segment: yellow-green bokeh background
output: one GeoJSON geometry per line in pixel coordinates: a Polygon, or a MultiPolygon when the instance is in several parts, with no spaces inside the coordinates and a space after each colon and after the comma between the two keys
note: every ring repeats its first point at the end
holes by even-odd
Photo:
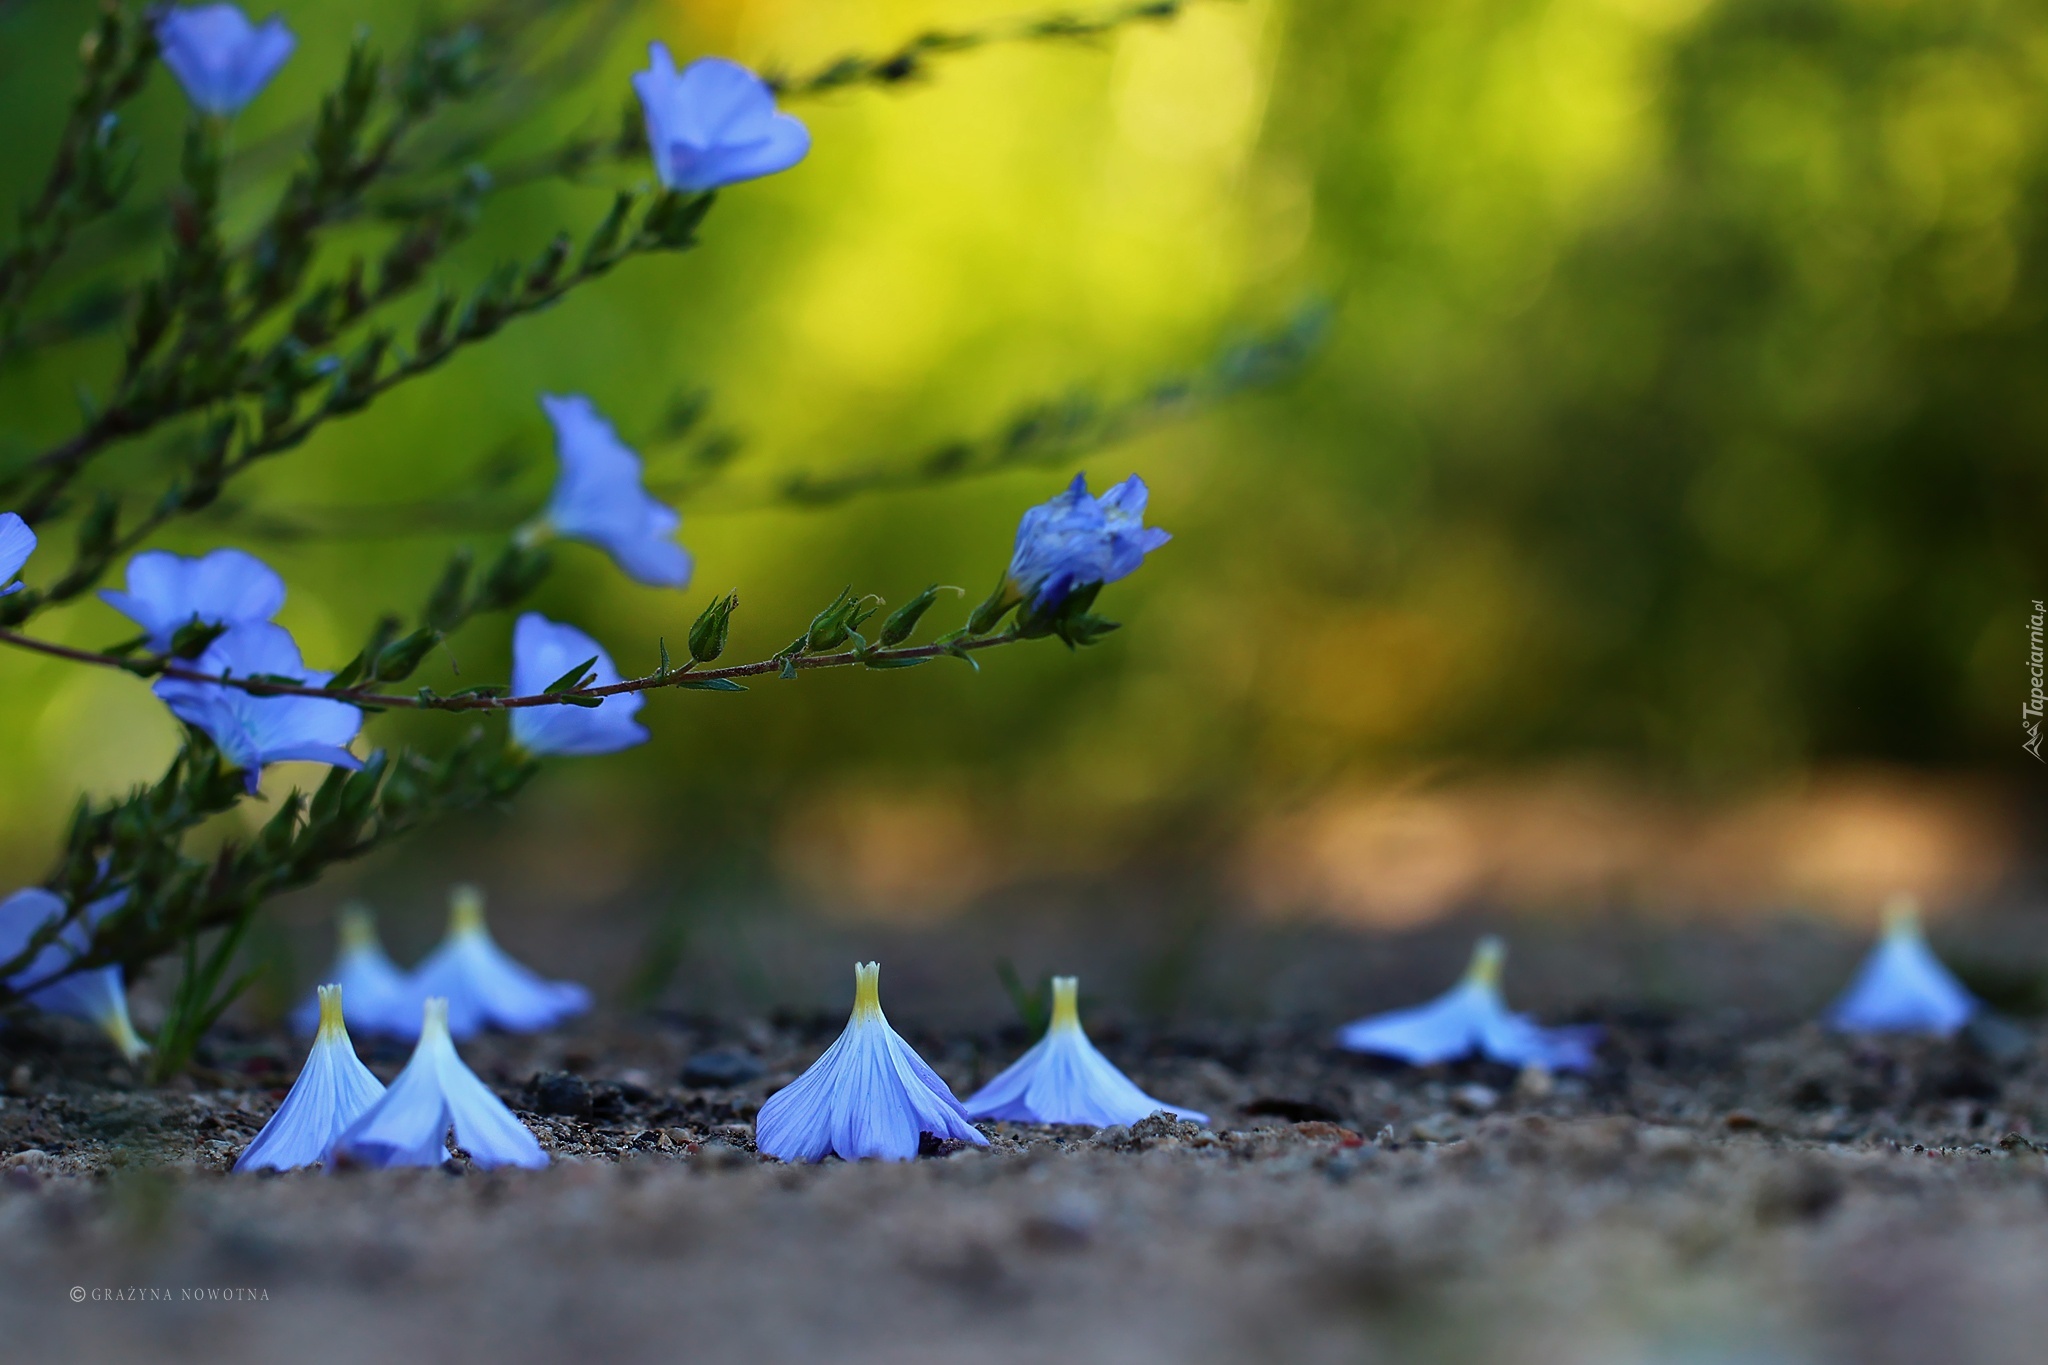
{"type": "MultiPolygon", "coordinates": [[[[1320,297],[1336,308],[1328,343],[1302,376],[1087,458],[1097,482],[1141,471],[1175,543],[1103,602],[1129,629],[1078,659],[1051,645],[896,675],[823,674],[737,696],[658,696],[644,750],[556,766],[500,839],[554,838],[584,876],[727,859],[770,875],[879,842],[978,848],[930,875],[971,891],[995,878],[1217,852],[1260,817],[1355,783],[1593,761],[1666,790],[1736,792],[1834,764],[1874,762],[2023,783],[2024,614],[2044,586],[2042,181],[2048,17],[1998,0],[1219,0],[1088,45],[1004,45],[950,59],[909,90],[845,92],[802,105],[816,148],[798,171],[724,194],[694,254],[633,264],[248,480],[257,507],[455,496],[491,451],[516,442],[536,503],[551,477],[539,392],[588,392],[633,440],[684,386],[704,385],[747,445],[737,485],[909,455],[1078,385],[1127,394],[1320,297]]],[[[594,632],[628,669],[648,667],[713,592],[740,588],[734,656],[772,653],[846,581],[897,599],[933,580],[984,588],[1004,560],[1015,516],[1072,472],[1054,467],[814,511],[685,506],[699,578],[686,595],[632,587],[594,552],[569,546],[537,606],[594,632]]],[[[76,789],[110,792],[159,771],[176,736],[141,682],[14,654],[0,657],[0,871],[37,876],[76,789]]],[[[754,2],[647,6],[597,74],[524,138],[610,121],[645,38],[789,69],[1015,13],[1011,4],[754,2]]],[[[260,545],[293,585],[285,617],[315,664],[345,660],[379,609],[412,606],[457,536],[260,545]]],[[[18,195],[54,130],[82,6],[46,2],[0,11],[0,183],[18,195]]],[[[359,23],[402,40],[411,6],[284,4],[303,46],[236,133],[249,146],[311,104],[359,23]]],[[[104,385],[105,356],[80,347],[0,373],[0,456],[23,456],[65,432],[75,381],[104,385]]],[[[601,214],[605,191],[557,184],[504,193],[448,270],[458,280],[601,214]]],[[[160,183],[181,109],[162,79],[138,105],[160,183]]],[[[502,671],[504,622],[481,621],[454,642],[467,679],[502,671]]],[[[106,644],[122,633],[111,611],[86,604],[39,623],[61,640],[106,644]]],[[[232,533],[199,526],[164,543],[196,550],[232,533]]]]}

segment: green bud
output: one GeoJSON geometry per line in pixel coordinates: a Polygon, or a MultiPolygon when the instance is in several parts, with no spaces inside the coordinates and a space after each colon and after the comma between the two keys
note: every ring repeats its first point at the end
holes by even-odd
{"type": "Polygon", "coordinates": [[[882,647],[893,647],[902,643],[913,634],[922,617],[935,602],[937,594],[943,590],[941,585],[933,584],[892,613],[886,620],[878,638],[882,647]]]}
{"type": "Polygon", "coordinates": [[[371,668],[371,677],[381,681],[396,681],[408,677],[417,669],[428,653],[440,643],[443,637],[440,631],[429,625],[391,642],[376,653],[371,668]]]}
{"type": "Polygon", "coordinates": [[[428,600],[423,615],[424,624],[442,632],[453,631],[467,615],[465,594],[473,563],[472,553],[465,548],[456,552],[450,559],[428,600]]]}
{"type": "Polygon", "coordinates": [[[527,597],[545,578],[552,566],[551,556],[544,549],[521,546],[517,542],[508,545],[486,574],[471,605],[471,612],[508,609],[527,597]]]}
{"type": "Polygon", "coordinates": [[[704,609],[691,628],[688,639],[690,654],[695,662],[706,663],[716,660],[723,652],[726,646],[731,616],[738,606],[737,592],[733,591],[725,596],[715,599],[704,609]]]}
{"type": "Polygon", "coordinates": [[[972,635],[984,635],[994,630],[1008,612],[1024,600],[1005,576],[986,599],[971,614],[967,624],[968,633],[972,635]]]}
{"type": "Polygon", "coordinates": [[[810,653],[828,651],[844,643],[851,633],[853,616],[861,601],[853,597],[850,586],[843,589],[830,605],[814,617],[803,643],[804,651],[810,653]]]}

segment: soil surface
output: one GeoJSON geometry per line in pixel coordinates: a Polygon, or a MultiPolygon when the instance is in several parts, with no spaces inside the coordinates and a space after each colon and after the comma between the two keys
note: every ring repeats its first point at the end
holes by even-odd
{"type": "MultiPolygon", "coordinates": [[[[1783,1362],[1787,1365],[2039,1361],[2048,1347],[2048,1038],[2036,1024],[1998,1019],[1951,1041],[1849,1040],[1724,1007],[1665,1012],[1609,1006],[1576,1011],[1608,1026],[1599,1069],[1584,1078],[1525,1075],[1480,1063],[1408,1071],[1330,1048],[1326,1023],[1094,1028],[1097,1042],[1149,1092],[1210,1113],[1206,1126],[1163,1117],[1101,1131],[987,1124],[988,1150],[935,1148],[915,1163],[785,1167],[753,1153],[751,1117],[836,1035],[841,1017],[601,1015],[557,1036],[478,1038],[463,1050],[555,1157],[545,1172],[422,1171],[230,1177],[226,1169],[282,1096],[302,1049],[282,1034],[244,1032],[215,1039],[195,1082],[165,1091],[133,1085],[90,1036],[61,1027],[0,1034],[0,1312],[18,1359],[251,1361],[410,1358],[959,1362],[1130,1361],[1783,1362]]],[[[1017,1024],[922,1031],[898,1008],[897,1026],[963,1095],[1029,1042],[1017,1024]]],[[[404,1048],[373,1047],[365,1057],[388,1080],[404,1048]]]]}

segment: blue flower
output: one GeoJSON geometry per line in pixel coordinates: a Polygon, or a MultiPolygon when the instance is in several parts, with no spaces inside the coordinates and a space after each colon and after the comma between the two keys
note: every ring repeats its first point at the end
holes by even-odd
{"type": "Polygon", "coordinates": [[[1207,1123],[1207,1114],[1161,1102],[1144,1093],[1092,1045],[1079,1020],[1077,1006],[1078,979],[1074,977],[1053,977],[1053,1012],[1046,1036],[963,1104],[968,1117],[1052,1124],[1083,1124],[1095,1127],[1134,1123],[1160,1110],[1197,1123],[1207,1123]]]}
{"type": "Polygon", "coordinates": [[[477,1167],[488,1169],[505,1166],[541,1168],[549,1161],[533,1135],[460,1059],[448,1030],[448,1002],[437,998],[424,1001],[419,1041],[408,1064],[380,1099],[348,1126],[333,1147],[338,1160],[372,1168],[442,1165],[448,1158],[449,1135],[477,1167]]]}
{"type": "Polygon", "coordinates": [[[1600,1033],[1597,1027],[1542,1028],[1525,1016],[1508,1012],[1498,988],[1505,947],[1496,936],[1481,939],[1464,979],[1453,990],[1425,1005],[1365,1018],[1341,1027],[1336,1041],[1347,1050],[1392,1056],[1418,1066],[1458,1059],[1476,1052],[1489,1059],[1515,1066],[1537,1066],[1552,1070],[1589,1070],[1600,1033]]]}
{"type": "Polygon", "coordinates": [[[777,111],[773,93],[759,77],[741,65],[722,58],[699,58],[679,75],[665,44],[650,44],[650,69],[634,74],[633,85],[642,105],[648,138],[659,180],[670,190],[699,192],[780,172],[803,160],[810,148],[810,135],[800,120],[777,111]]]}
{"type": "MultiPolygon", "coordinates": [[[[57,974],[90,946],[91,926],[125,903],[125,891],[88,905],[82,919],[70,922],[23,967],[7,978],[6,985],[43,1011],[84,1020],[101,1028],[130,1062],[149,1050],[131,1026],[120,967],[108,966],[62,976],[57,974]]],[[[0,901],[0,963],[10,961],[25,950],[36,933],[68,912],[65,900],[44,888],[27,888],[0,901]]]]}
{"type": "Polygon", "coordinates": [[[464,885],[453,892],[449,929],[444,941],[414,972],[410,985],[415,999],[432,996],[446,998],[449,1030],[456,1039],[466,1039],[487,1026],[515,1032],[540,1032],[590,1008],[590,992],[574,982],[546,980],[506,954],[494,941],[484,921],[482,892],[464,885]]]}
{"type": "Polygon", "coordinates": [[[639,457],[619,439],[615,431],[587,397],[543,395],[541,402],[555,429],[561,472],[544,518],[558,534],[600,546],[628,576],[646,585],[681,588],[689,584],[692,558],[674,539],[681,515],[645,492],[639,457]]]}
{"type": "Polygon", "coordinates": [[[889,1025],[878,1002],[878,964],[856,965],[856,998],[847,1027],[833,1045],[796,1080],[770,1097],[756,1116],[756,1149],[787,1162],[817,1162],[832,1154],[847,1159],[911,1160],[917,1155],[922,1134],[985,1146],[988,1140],[975,1129],[947,1085],[889,1025]]]}
{"type": "Polygon", "coordinates": [[[1839,1031],[1857,1033],[1906,1033],[1949,1036],[1983,1007],[1932,952],[1922,936],[1917,908],[1910,898],[1899,897],[1886,907],[1884,935],[1865,960],[1852,984],[1827,1012],[1825,1022],[1839,1031]]]}
{"type": "Polygon", "coordinates": [[[271,79],[294,50],[295,38],[280,18],[273,16],[258,28],[235,5],[222,3],[163,11],[155,25],[164,63],[172,70],[195,107],[210,115],[231,115],[246,106],[271,79]]]}
{"type": "MultiPolygon", "coordinates": [[[[341,988],[347,1026],[365,1034],[411,1038],[417,1036],[420,999],[406,974],[394,964],[382,948],[371,913],[363,906],[348,906],[339,915],[339,950],[329,978],[341,988]]],[[[324,986],[293,1011],[293,1024],[300,1033],[313,1033],[324,1018],[324,986]]]]}
{"type": "Polygon", "coordinates": [[[39,538],[15,512],[0,513],[0,598],[21,591],[24,585],[13,581],[37,548],[39,538]]]}
{"type": "Polygon", "coordinates": [[[1089,496],[1085,474],[1077,474],[1069,488],[1049,501],[1026,511],[1020,522],[1007,580],[1012,591],[1040,612],[1055,609],[1072,593],[1087,586],[1116,582],[1137,570],[1147,555],[1172,539],[1168,532],[1142,524],[1149,490],[1135,473],[1097,498],[1089,496]]]}
{"type": "Polygon", "coordinates": [[[186,558],[162,551],[150,551],[131,559],[127,571],[127,591],[101,590],[101,599],[146,630],[151,649],[168,652],[179,629],[193,622],[229,626],[270,621],[281,608],[287,595],[283,578],[258,559],[237,549],[219,549],[199,558],[186,558]]]}
{"type": "Polygon", "coordinates": [[[237,1172],[267,1169],[286,1170],[331,1161],[334,1144],[346,1129],[385,1093],[385,1087],[356,1056],[343,1017],[343,986],[330,984],[317,988],[319,1028],[306,1063],[283,1102],[238,1158],[233,1169],[237,1172]]]}
{"type": "MultiPolygon", "coordinates": [[[[514,742],[534,755],[587,756],[611,753],[643,743],[650,735],[634,718],[646,700],[636,692],[607,697],[596,708],[557,704],[513,709],[511,723],[514,742]]],[[[609,655],[590,636],[571,626],[552,622],[536,613],[526,613],[516,621],[513,645],[512,687],[515,695],[536,695],[582,661],[595,658],[591,668],[597,686],[614,684],[622,680],[609,655]]]]}
{"type": "MultiPolygon", "coordinates": [[[[180,719],[206,732],[229,760],[246,771],[248,790],[256,791],[261,769],[269,763],[292,760],[319,762],[356,770],[363,765],[346,747],[359,732],[362,712],[346,703],[326,698],[286,696],[256,696],[237,688],[166,677],[154,683],[154,691],[180,719]]],[[[289,633],[281,626],[260,622],[234,626],[218,638],[192,666],[197,671],[222,676],[266,675],[298,679],[313,686],[325,684],[332,674],[306,668],[289,633]]]]}

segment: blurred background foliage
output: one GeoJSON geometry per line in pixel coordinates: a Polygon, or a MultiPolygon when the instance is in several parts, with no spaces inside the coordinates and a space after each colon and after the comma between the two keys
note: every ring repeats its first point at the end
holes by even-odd
{"type": "MultiPolygon", "coordinates": [[[[2019,744],[2027,610],[2047,583],[2048,14],[2008,0],[1200,0],[1172,23],[1135,25],[1094,43],[1002,45],[946,58],[901,90],[848,89],[801,103],[816,149],[797,171],[723,194],[695,254],[636,263],[250,477],[231,508],[167,544],[247,543],[286,572],[289,624],[316,665],[341,663],[381,609],[407,609],[453,545],[483,537],[390,510],[537,506],[553,476],[540,392],[587,392],[679,489],[698,579],[686,595],[634,588],[593,551],[568,546],[537,607],[593,631],[629,671],[648,669],[715,592],[740,590],[732,657],[769,655],[846,581],[899,601],[934,579],[982,593],[1003,564],[1017,513],[1083,466],[1097,484],[1140,471],[1175,542],[1102,602],[1128,629],[1077,658],[1051,645],[905,673],[834,675],[650,702],[651,745],[620,757],[555,764],[512,815],[412,850],[410,866],[580,905],[647,886],[771,886],[888,909],[947,908],[1029,878],[1172,864],[1222,876],[1249,846],[1288,864],[1297,845],[1247,833],[1343,794],[1567,770],[1678,801],[1743,799],[1869,765],[2011,795],[2034,776],[2019,744]],[[1303,371],[1066,462],[805,508],[777,496],[786,478],[903,463],[1080,391],[1118,403],[1321,301],[1329,331],[1303,371]],[[707,483],[697,442],[666,441],[679,401],[698,392],[730,461],[707,483]]],[[[498,157],[610,130],[648,38],[785,71],[1015,14],[1020,1],[675,0],[618,7],[616,31],[498,157]]],[[[0,663],[0,864],[16,883],[40,875],[75,791],[110,792],[161,771],[175,735],[141,681],[15,654],[0,663]]],[[[0,198],[21,199],[50,147],[89,7],[66,0],[0,0],[0,198]]],[[[331,82],[359,25],[402,47],[415,5],[285,3],[301,50],[237,126],[246,189],[278,182],[277,142],[331,82]]],[[[87,341],[0,369],[0,459],[20,458],[66,434],[109,349],[87,341]]],[[[550,179],[501,191],[448,271],[463,281],[603,214],[607,190],[550,179]]],[[[154,141],[144,185],[168,179],[183,108],[161,77],[136,109],[154,141]]],[[[503,676],[506,629],[486,619],[452,642],[465,680],[503,676]]],[[[121,622],[93,603],[41,623],[67,642],[109,644],[121,622]]],[[[381,717],[372,732],[433,745],[451,722],[381,717]]]]}

